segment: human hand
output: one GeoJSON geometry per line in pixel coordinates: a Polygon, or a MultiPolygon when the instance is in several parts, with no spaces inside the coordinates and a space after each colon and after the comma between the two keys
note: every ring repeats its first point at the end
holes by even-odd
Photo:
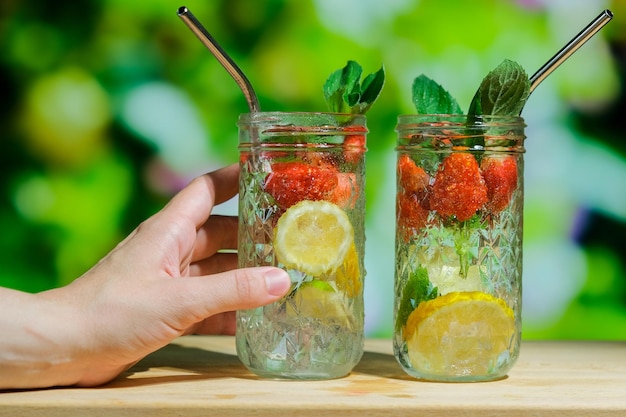
{"type": "Polygon", "coordinates": [[[195,179],[159,212],[144,222],[111,252],[89,271],[69,285],[37,295],[48,307],[57,306],[55,317],[45,317],[42,322],[54,323],[41,328],[42,338],[52,338],[57,349],[61,349],[71,362],[65,364],[63,374],[33,381],[41,386],[77,384],[83,386],[97,385],[109,381],[137,361],[181,335],[193,332],[234,334],[234,310],[251,308],[273,302],[285,294],[290,285],[288,274],[280,269],[271,267],[236,269],[236,254],[217,252],[222,249],[235,249],[237,240],[237,218],[209,215],[213,206],[233,197],[237,191],[238,167],[233,165],[195,179]]]}

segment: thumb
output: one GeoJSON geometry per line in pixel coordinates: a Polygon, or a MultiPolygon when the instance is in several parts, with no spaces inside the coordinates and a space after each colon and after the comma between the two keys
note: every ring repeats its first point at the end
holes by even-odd
{"type": "Polygon", "coordinates": [[[196,277],[184,280],[190,287],[188,293],[189,297],[188,301],[191,314],[200,320],[223,312],[254,308],[274,302],[286,294],[291,284],[289,275],[283,269],[272,267],[249,268],[237,269],[205,277],[196,277]]]}

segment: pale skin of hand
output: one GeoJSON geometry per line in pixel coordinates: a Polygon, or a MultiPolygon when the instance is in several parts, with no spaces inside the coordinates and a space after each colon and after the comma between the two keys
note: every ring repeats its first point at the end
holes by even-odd
{"type": "Polygon", "coordinates": [[[35,294],[0,288],[0,389],[15,388],[37,388],[55,386],[96,386],[110,381],[148,354],[166,345],[178,336],[192,333],[213,334],[234,334],[234,310],[256,307],[276,301],[288,291],[290,284],[288,275],[281,269],[269,267],[237,269],[236,254],[217,252],[222,249],[235,249],[237,242],[237,218],[227,216],[210,216],[212,207],[233,197],[237,191],[238,166],[233,165],[195,179],[160,211],[145,221],[93,268],[67,286],[35,294]]]}

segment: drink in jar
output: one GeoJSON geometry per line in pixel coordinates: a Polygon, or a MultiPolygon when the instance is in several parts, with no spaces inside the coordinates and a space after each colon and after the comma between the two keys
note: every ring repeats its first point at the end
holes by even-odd
{"type": "Polygon", "coordinates": [[[394,350],[397,360],[408,374],[421,379],[447,381],[485,381],[504,377],[517,359],[521,336],[521,303],[524,122],[520,117],[498,116],[476,116],[470,126],[466,115],[406,115],[398,118],[397,177],[394,322],[394,350]]]}
{"type": "Polygon", "coordinates": [[[258,113],[242,115],[239,120],[240,165],[238,267],[275,266],[286,269],[292,280],[291,290],[282,299],[266,306],[237,312],[236,344],[238,355],[248,369],[263,377],[298,379],[325,379],[341,377],[349,373],[361,357],[363,350],[364,215],[365,211],[364,184],[366,127],[364,116],[328,113],[258,113]]]}

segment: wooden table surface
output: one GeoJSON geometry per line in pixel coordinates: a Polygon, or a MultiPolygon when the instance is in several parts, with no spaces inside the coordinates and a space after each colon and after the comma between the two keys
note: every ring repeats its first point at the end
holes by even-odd
{"type": "Polygon", "coordinates": [[[313,382],[266,380],[257,377],[246,370],[236,356],[233,337],[186,336],[177,340],[146,358],[110,384],[96,388],[65,388],[25,391],[0,391],[0,416],[90,416],[241,416],[362,416],[508,416],[626,416],[626,342],[523,342],[519,360],[506,379],[484,383],[435,383],[418,381],[406,376],[394,359],[390,340],[368,340],[362,361],[348,377],[334,380],[313,382]]]}

